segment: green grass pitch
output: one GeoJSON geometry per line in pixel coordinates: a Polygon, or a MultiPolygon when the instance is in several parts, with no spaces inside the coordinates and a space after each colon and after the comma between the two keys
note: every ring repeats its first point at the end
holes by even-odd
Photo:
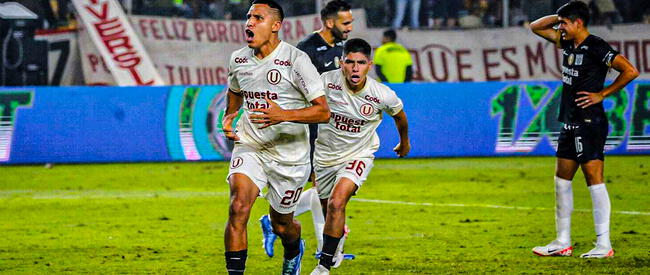
{"type": "MultiPolygon", "coordinates": [[[[595,240],[589,194],[580,171],[574,181],[575,209],[572,228],[575,255],[567,258],[542,258],[531,254],[531,247],[545,244],[555,238],[553,172],[555,158],[545,157],[377,160],[368,180],[348,207],[347,222],[351,229],[345,252],[357,254],[357,259],[346,262],[332,274],[429,274],[452,273],[559,273],[568,274],[631,273],[650,274],[650,156],[616,157],[607,157],[605,175],[612,204],[611,235],[616,254],[613,259],[595,260],[580,259],[578,255],[591,249],[595,240]]],[[[55,165],[51,170],[40,166],[0,166],[0,273],[106,273],[225,274],[223,233],[228,211],[227,163],[221,162],[189,163],[55,165]]],[[[257,219],[268,210],[268,202],[258,198],[249,223],[249,254],[246,274],[280,274],[282,246],[276,242],[276,257],[268,259],[261,247],[261,235],[257,219]]],[[[303,261],[303,274],[308,274],[316,264],[313,254],[315,243],[310,214],[299,216],[308,250],[303,261]]]]}

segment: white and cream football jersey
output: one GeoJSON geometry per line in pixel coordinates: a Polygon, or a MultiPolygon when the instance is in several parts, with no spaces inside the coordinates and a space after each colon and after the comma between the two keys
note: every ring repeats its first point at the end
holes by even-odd
{"type": "Polygon", "coordinates": [[[373,79],[368,76],[364,89],[354,94],[348,89],[342,69],[325,73],[321,75],[326,88],[326,95],[331,114],[328,124],[320,124],[315,147],[315,163],[320,166],[331,166],[339,164],[353,158],[370,157],[378,150],[380,142],[376,130],[382,119],[382,111],[393,116],[402,110],[403,106],[402,102],[397,96],[394,91],[385,85],[373,79]]]}
{"type": "Polygon", "coordinates": [[[307,124],[284,122],[263,129],[259,129],[262,124],[253,124],[249,117],[252,113],[251,109],[269,107],[265,100],[267,97],[276,103],[284,110],[305,108],[311,106],[310,101],[324,95],[324,87],[317,71],[306,54],[293,46],[282,41],[271,54],[260,60],[254,54],[253,49],[246,47],[233,52],[230,59],[228,79],[229,89],[243,96],[243,114],[237,123],[236,130],[240,140],[236,144],[246,145],[259,150],[261,156],[286,165],[296,165],[309,163],[309,136],[307,124]]]}

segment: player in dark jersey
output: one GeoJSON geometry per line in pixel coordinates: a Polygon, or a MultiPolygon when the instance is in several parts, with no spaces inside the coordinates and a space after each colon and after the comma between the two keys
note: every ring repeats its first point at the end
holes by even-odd
{"type": "MultiPolygon", "coordinates": [[[[320,30],[309,35],[297,44],[297,48],[307,53],[312,63],[320,74],[340,68],[340,60],[343,54],[343,45],[352,30],[353,17],[350,4],[341,0],[334,0],[327,3],[320,13],[323,26],[320,30]]],[[[297,216],[311,210],[314,225],[316,238],[318,243],[316,257],[319,257],[323,242],[323,230],[325,222],[323,211],[323,205],[328,205],[326,200],[320,201],[315,188],[311,188],[301,194],[297,209],[294,215],[297,216]]],[[[263,235],[263,246],[267,255],[272,258],[274,254],[274,242],[278,237],[272,232],[268,215],[264,215],[260,219],[263,235]]],[[[340,243],[340,248],[337,252],[334,267],[338,267],[344,259],[354,259],[354,254],[343,254],[342,250],[344,243],[344,239],[340,243]]],[[[313,162],[314,144],[317,136],[318,124],[309,124],[311,152],[310,157],[313,162]]],[[[313,171],[310,179],[313,183],[313,171]]]]}
{"type": "Polygon", "coordinates": [[[352,30],[353,17],[350,11],[351,7],[347,2],[339,0],[335,0],[328,3],[321,11],[322,28],[318,31],[311,34],[297,44],[297,48],[308,54],[313,64],[321,74],[325,72],[340,68],[340,59],[343,53],[343,45],[352,30]]]}
{"type": "Polygon", "coordinates": [[[609,236],[609,226],[611,209],[609,197],[603,180],[604,160],[604,147],[608,131],[608,123],[602,102],[607,96],[622,89],[631,81],[638,76],[638,72],[626,58],[610,47],[608,43],[601,38],[590,34],[587,28],[590,16],[588,6],[583,2],[574,0],[559,8],[556,14],[543,17],[530,24],[531,30],[539,36],[558,45],[562,50],[563,57],[562,70],[562,79],[563,85],[560,112],[558,120],[564,124],[558,142],[555,182],[556,208],[556,222],[557,238],[548,245],[533,248],[534,253],[541,256],[570,256],[573,251],[570,235],[571,214],[573,207],[572,180],[578,168],[582,168],[592,198],[594,222],[597,239],[596,247],[580,256],[584,258],[606,258],[614,255],[609,236]],[[611,67],[620,73],[613,83],[604,88],[605,77],[611,67]]]}

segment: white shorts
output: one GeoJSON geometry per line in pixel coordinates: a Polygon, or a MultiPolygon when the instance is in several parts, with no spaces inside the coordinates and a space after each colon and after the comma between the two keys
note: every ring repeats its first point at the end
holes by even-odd
{"type": "Polygon", "coordinates": [[[340,164],[332,166],[322,167],[315,164],[314,171],[316,178],[316,184],[320,199],[326,199],[330,197],[336,183],[338,183],[341,178],[348,178],[356,184],[359,189],[364,182],[365,182],[374,164],[374,158],[356,158],[340,164]]]}
{"type": "Polygon", "coordinates": [[[260,196],[265,197],[273,209],[279,213],[284,214],[288,214],[294,212],[305,184],[309,177],[311,169],[310,164],[294,165],[286,165],[261,157],[258,151],[246,146],[236,146],[233,150],[227,180],[232,174],[239,173],[248,176],[260,190],[260,196]],[[261,191],[266,187],[269,187],[265,196],[261,191]]]}

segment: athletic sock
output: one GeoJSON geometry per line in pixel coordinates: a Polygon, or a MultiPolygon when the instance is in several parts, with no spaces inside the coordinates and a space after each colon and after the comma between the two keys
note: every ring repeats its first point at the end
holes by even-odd
{"type": "MultiPolygon", "coordinates": [[[[322,208],[319,197],[317,192],[313,192],[313,194],[311,197],[311,207],[312,217],[314,228],[315,233],[317,241],[317,251],[322,251],[323,241],[323,234],[325,222],[325,218],[323,214],[322,208]]],[[[309,190],[316,190],[313,188],[309,190]]]]}
{"type": "Polygon", "coordinates": [[[571,216],[573,209],[573,204],[572,181],[566,180],[555,176],[556,215],[556,222],[557,240],[564,244],[570,244],[571,240],[571,216]]]}
{"type": "Polygon", "coordinates": [[[303,192],[300,197],[294,213],[294,217],[296,217],[307,212],[311,210],[311,201],[313,194],[316,194],[316,188],[313,187],[303,192]]]}
{"type": "Polygon", "coordinates": [[[593,214],[595,227],[595,231],[597,236],[597,244],[604,247],[611,247],[610,235],[609,226],[610,222],[611,206],[609,196],[605,185],[605,183],[588,186],[591,194],[593,209],[593,214]]]}
{"type": "Polygon", "coordinates": [[[243,275],[245,270],[245,264],[247,257],[247,250],[242,250],[240,251],[226,251],[225,253],[226,263],[226,267],[229,275],[243,275]]]}
{"type": "Polygon", "coordinates": [[[301,242],[300,236],[293,242],[289,242],[285,243],[284,241],[282,242],[284,247],[284,259],[289,260],[295,258],[300,252],[300,240],[301,242]]]}
{"type": "Polygon", "coordinates": [[[323,266],[329,270],[333,264],[333,258],[341,238],[333,237],[324,233],[323,235],[324,242],[323,247],[319,261],[319,264],[323,266]]]}

